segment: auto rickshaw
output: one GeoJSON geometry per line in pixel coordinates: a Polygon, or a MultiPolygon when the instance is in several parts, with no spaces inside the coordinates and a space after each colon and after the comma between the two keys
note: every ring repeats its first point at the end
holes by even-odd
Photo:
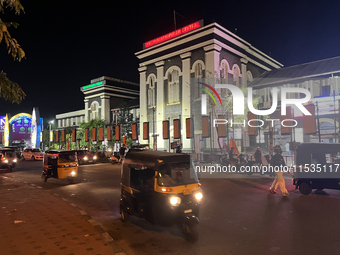
{"type": "Polygon", "coordinates": [[[198,240],[198,233],[197,226],[199,222],[198,216],[200,204],[203,196],[200,187],[196,173],[192,170],[190,160],[190,155],[155,151],[137,151],[127,153],[122,165],[121,176],[121,192],[120,207],[121,219],[124,223],[132,215],[145,219],[151,223],[159,225],[167,226],[175,224],[179,225],[188,241],[194,242],[198,240]]]}
{"type": "Polygon", "coordinates": [[[16,166],[17,160],[16,156],[15,149],[9,148],[0,148],[1,160],[0,168],[7,168],[10,173],[15,166],[16,166]]]}
{"type": "Polygon", "coordinates": [[[49,150],[45,152],[43,162],[43,166],[42,179],[46,182],[48,178],[63,179],[68,178],[69,183],[73,183],[76,176],[77,178],[78,167],[77,154],[75,151],[55,150],[49,150]]]}
{"type": "Polygon", "coordinates": [[[298,146],[296,152],[296,162],[293,177],[293,184],[299,189],[302,194],[307,195],[311,193],[314,188],[320,191],[324,189],[335,189],[340,190],[340,144],[330,143],[305,143],[298,146]]]}

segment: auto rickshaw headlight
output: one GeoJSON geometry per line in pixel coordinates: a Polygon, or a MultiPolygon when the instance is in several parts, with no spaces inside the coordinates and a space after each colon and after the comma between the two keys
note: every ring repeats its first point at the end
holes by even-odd
{"type": "Polygon", "coordinates": [[[6,159],[5,158],[4,163],[8,163],[8,159],[6,159]]]}
{"type": "Polygon", "coordinates": [[[88,158],[86,156],[82,159],[87,160],[88,160],[88,158]]]}
{"type": "Polygon", "coordinates": [[[97,156],[93,156],[93,159],[96,160],[97,158],[97,156]]]}
{"type": "Polygon", "coordinates": [[[181,202],[181,198],[180,197],[172,196],[170,199],[170,204],[173,206],[178,206],[181,202]]]}
{"type": "Polygon", "coordinates": [[[17,160],[18,159],[13,159],[13,163],[14,161],[16,164],[17,160]]]}
{"type": "Polygon", "coordinates": [[[200,192],[197,192],[195,195],[195,197],[199,203],[202,199],[203,197],[203,194],[200,192]]]}

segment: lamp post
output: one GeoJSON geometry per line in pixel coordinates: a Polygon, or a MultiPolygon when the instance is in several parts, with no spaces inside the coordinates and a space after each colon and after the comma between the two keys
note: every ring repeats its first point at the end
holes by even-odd
{"type": "Polygon", "coordinates": [[[55,123],[54,122],[54,120],[50,121],[49,122],[49,148],[51,145],[51,136],[50,138],[51,130],[51,124],[55,123]]]}
{"type": "Polygon", "coordinates": [[[154,152],[156,150],[155,148],[156,144],[155,129],[155,112],[156,108],[154,106],[153,108],[153,148],[154,152]]]}
{"type": "MultiPolygon", "coordinates": [[[[113,115],[112,116],[112,128],[113,126],[114,120],[115,122],[116,127],[118,122],[118,117],[119,109],[115,109],[111,110],[113,115]]],[[[116,134],[115,145],[113,149],[113,153],[115,151],[114,148],[118,149],[119,151],[120,146],[121,145],[117,146],[117,136],[116,134]]],[[[120,139],[119,137],[118,139],[120,139]]]]}

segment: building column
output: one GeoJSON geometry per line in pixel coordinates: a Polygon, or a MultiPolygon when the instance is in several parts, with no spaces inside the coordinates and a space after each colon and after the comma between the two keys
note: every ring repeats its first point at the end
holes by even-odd
{"type": "Polygon", "coordinates": [[[205,53],[205,71],[206,69],[205,77],[208,78],[219,78],[220,74],[219,61],[220,63],[220,53],[221,47],[215,44],[214,44],[204,47],[205,53]]]}
{"type": "MultiPolygon", "coordinates": [[[[213,44],[208,46],[204,47],[205,53],[205,66],[206,64],[205,71],[206,69],[205,76],[206,78],[212,78],[215,80],[219,78],[220,76],[220,52],[221,48],[218,44],[213,44]]],[[[210,144],[213,149],[217,147],[216,145],[218,144],[217,139],[217,133],[215,129],[212,125],[213,121],[211,121],[211,137],[206,139],[208,149],[209,147],[210,149],[210,144]]],[[[209,79],[208,79],[208,83],[214,83],[210,85],[214,87],[215,87],[215,81],[209,81],[209,79]]],[[[218,93],[222,93],[220,89],[216,89],[218,93]]],[[[208,110],[209,112],[209,107],[208,110]]]]}
{"type": "Polygon", "coordinates": [[[143,140],[143,122],[147,122],[147,106],[146,87],[146,71],[147,67],[145,66],[138,68],[138,69],[140,73],[140,120],[139,129],[140,141],[143,145],[144,144],[148,143],[148,140],[143,140]]]}
{"type": "Polygon", "coordinates": [[[244,58],[241,58],[241,84],[243,88],[246,88],[247,86],[247,66],[248,60],[244,58]]]}
{"type": "Polygon", "coordinates": [[[191,100],[190,85],[191,84],[190,79],[190,62],[191,52],[190,52],[180,55],[181,59],[182,57],[182,95],[181,102],[182,100],[181,119],[181,140],[183,145],[182,149],[191,151],[192,150],[191,145],[191,139],[195,139],[194,138],[188,139],[186,137],[186,118],[190,118],[191,116],[190,102],[191,100]]]}
{"type": "Polygon", "coordinates": [[[109,123],[110,121],[110,96],[105,96],[105,95],[100,97],[101,99],[101,117],[100,115],[101,120],[105,120],[104,121],[109,123]]]}
{"type": "Polygon", "coordinates": [[[157,81],[156,79],[157,85],[156,84],[157,92],[156,99],[157,97],[156,104],[156,133],[158,134],[157,141],[157,150],[162,151],[166,148],[164,142],[162,131],[162,122],[165,118],[165,111],[164,106],[165,108],[164,99],[164,65],[165,61],[162,61],[155,63],[157,70],[157,81]]]}
{"type": "Polygon", "coordinates": [[[84,100],[85,106],[85,122],[88,122],[89,116],[88,117],[89,104],[88,106],[89,102],[88,104],[89,100],[87,99],[84,100]]]}

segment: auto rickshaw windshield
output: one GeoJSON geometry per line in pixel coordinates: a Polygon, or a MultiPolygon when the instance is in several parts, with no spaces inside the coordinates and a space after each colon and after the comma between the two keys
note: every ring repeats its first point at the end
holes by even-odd
{"type": "Polygon", "coordinates": [[[65,153],[60,153],[59,156],[59,161],[60,163],[73,162],[77,161],[77,158],[75,153],[69,152],[63,152],[65,153]]]}
{"type": "Polygon", "coordinates": [[[9,158],[14,157],[14,152],[12,151],[4,151],[0,153],[5,157],[9,158]]]}
{"type": "Polygon", "coordinates": [[[171,164],[164,164],[159,172],[157,177],[158,185],[167,187],[184,185],[189,184],[197,183],[198,179],[195,172],[191,170],[190,166],[190,164],[186,163],[173,163],[171,164]],[[193,172],[190,174],[191,171],[193,172]]]}

